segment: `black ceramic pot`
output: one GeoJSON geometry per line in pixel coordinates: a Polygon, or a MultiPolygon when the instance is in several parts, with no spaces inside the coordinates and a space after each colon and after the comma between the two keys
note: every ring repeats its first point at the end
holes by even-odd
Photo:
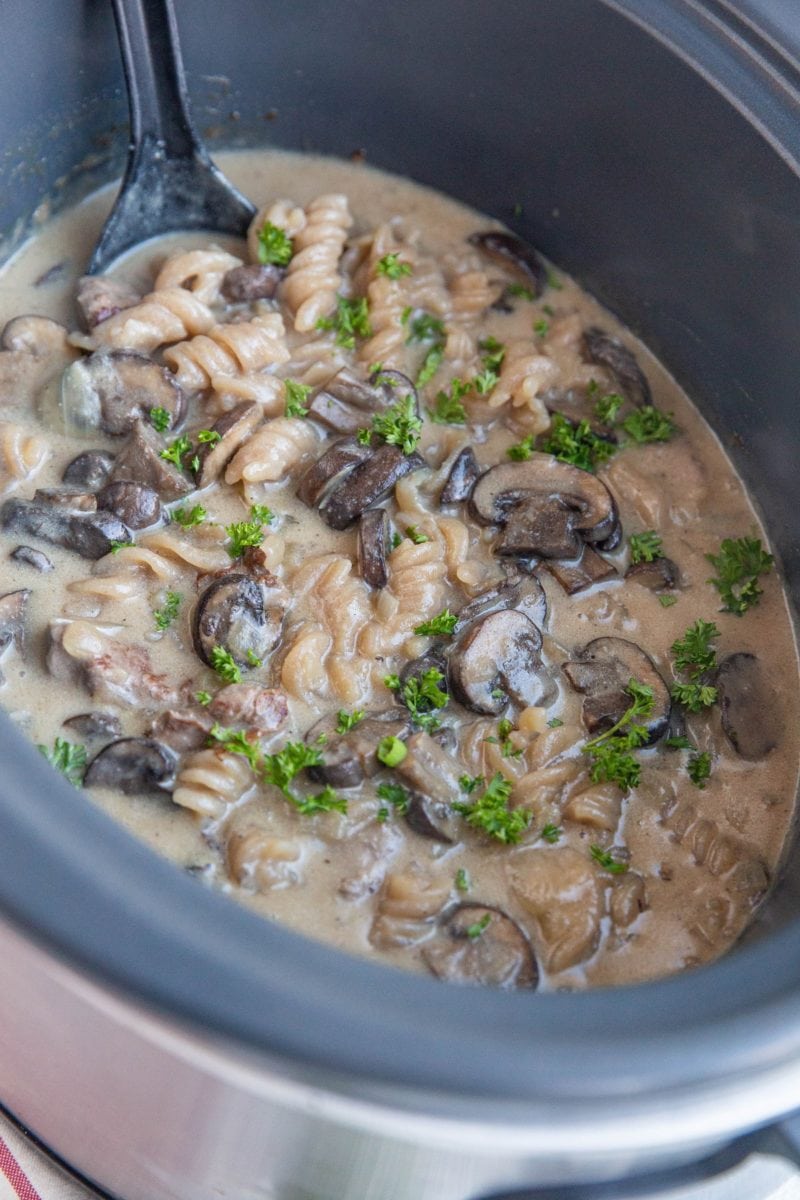
{"type": "MultiPolygon", "coordinates": [[[[453,989],[344,956],[271,925],[201,889],[130,839],[50,771],[4,720],[0,729],[0,1100],[55,1152],[121,1200],[242,1200],[472,1200],[495,1193],[623,1178],[689,1162],[800,1106],[800,911],[794,858],[753,934],[722,962],[665,982],[590,994],[526,996],[453,989]]],[[[505,221],[522,205],[516,227],[622,317],[666,363],[719,432],[756,497],[795,598],[800,586],[800,490],[797,403],[800,373],[800,68],[787,50],[800,22],[794,2],[751,4],[746,19],[723,0],[410,0],[273,2],[178,0],[177,7],[197,124],[222,144],[272,144],[345,156],[363,147],[370,162],[438,187],[505,221]]],[[[9,250],[44,197],[65,203],[121,169],[126,137],[120,70],[110,13],[100,0],[4,5],[0,114],[0,224],[9,250]]]]}

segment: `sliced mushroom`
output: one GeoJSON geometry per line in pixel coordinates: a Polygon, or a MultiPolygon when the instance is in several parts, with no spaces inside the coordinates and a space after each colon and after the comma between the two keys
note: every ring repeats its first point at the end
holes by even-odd
{"type": "Polygon", "coordinates": [[[398,481],[408,474],[425,466],[425,460],[416,452],[406,456],[399,447],[386,443],[369,452],[369,457],[352,471],[326,495],[319,507],[320,515],[332,529],[343,530],[353,523],[366,509],[374,506],[391,493],[398,481]]]}
{"type": "Polygon", "coordinates": [[[425,732],[417,732],[407,739],[407,755],[395,770],[412,788],[408,810],[405,815],[406,822],[416,833],[433,840],[449,844],[459,841],[463,824],[451,805],[461,797],[459,780],[464,768],[437,741],[425,732]]]}
{"type": "Polygon", "coordinates": [[[435,936],[422,947],[422,958],[436,977],[450,983],[506,988],[535,988],[538,981],[538,966],[528,939],[519,925],[501,909],[476,903],[460,904],[441,919],[435,936]]]}
{"type": "Polygon", "coordinates": [[[262,409],[256,402],[247,401],[240,404],[222,415],[211,427],[211,432],[220,435],[218,440],[201,444],[196,455],[200,464],[195,479],[199,488],[204,488],[219,478],[229,461],[240,447],[245,443],[262,420],[262,409]]]}
{"type": "Polygon", "coordinates": [[[12,319],[5,325],[0,342],[0,346],[3,350],[24,353],[42,358],[58,353],[65,348],[67,332],[64,326],[58,322],[46,317],[35,315],[22,315],[12,319]]]}
{"type": "Polygon", "coordinates": [[[563,669],[573,688],[585,696],[582,708],[582,719],[589,733],[593,735],[609,728],[619,720],[631,705],[632,701],[626,690],[631,679],[652,689],[654,701],[651,717],[637,722],[646,726],[649,734],[648,744],[654,744],[665,732],[670,721],[671,703],[669,689],[649,656],[635,643],[616,637],[601,637],[591,641],[570,661],[564,664],[563,669]]]}
{"type": "Polygon", "coordinates": [[[454,634],[459,635],[478,618],[501,609],[515,608],[524,613],[539,627],[543,626],[547,613],[547,602],[544,590],[539,579],[532,574],[526,577],[511,571],[502,583],[475,597],[459,610],[454,634]]]}
{"type": "Polygon", "coordinates": [[[139,530],[155,524],[161,519],[162,511],[160,499],[155,491],[146,485],[131,481],[116,481],[108,484],[97,493],[96,502],[101,509],[116,514],[130,529],[139,530]]]}
{"type": "Polygon", "coordinates": [[[118,717],[112,713],[100,711],[93,711],[78,714],[66,719],[61,723],[66,727],[74,731],[80,736],[87,739],[100,737],[119,738],[121,734],[121,724],[118,717]]]}
{"type": "Polygon", "coordinates": [[[471,446],[466,446],[459,451],[452,464],[440,496],[440,504],[447,505],[460,503],[468,499],[480,474],[480,469],[471,446]]]}
{"type": "Polygon", "coordinates": [[[89,450],[82,453],[72,459],[63,472],[62,481],[73,486],[81,486],[92,491],[97,491],[107,481],[114,464],[114,456],[103,450],[89,450]]]}
{"type": "Polygon", "coordinates": [[[112,742],[98,753],[89,765],[84,778],[84,787],[94,786],[110,788],[128,795],[148,794],[171,790],[174,784],[176,761],[172,752],[157,740],[141,737],[130,737],[112,742]]]}
{"type": "Polygon", "coordinates": [[[374,370],[369,379],[369,384],[376,388],[384,402],[377,407],[391,407],[411,396],[416,413],[420,413],[418,392],[410,377],[398,370],[390,368],[379,367],[374,370]]]}
{"type": "Polygon", "coordinates": [[[129,480],[147,485],[155,491],[163,502],[167,503],[183,498],[193,490],[194,486],[187,477],[170,462],[160,456],[166,443],[152,428],[140,420],[135,425],[126,443],[116,457],[110,476],[112,481],[129,480]]]}
{"type": "Polygon", "coordinates": [[[547,562],[547,568],[566,592],[571,596],[595,584],[619,576],[616,568],[604,559],[589,545],[584,545],[579,558],[574,562],[547,562]]]}
{"type": "Polygon", "coordinates": [[[590,327],[584,331],[583,340],[584,353],[589,362],[605,367],[614,377],[619,389],[628,400],[638,407],[652,404],[652,395],[648,380],[631,351],[617,338],[596,327],[590,327]]]}
{"type": "Polygon", "coordinates": [[[680,574],[676,565],[671,559],[664,557],[659,557],[650,562],[641,562],[630,565],[625,574],[625,578],[633,581],[653,591],[673,590],[680,585],[680,574]]]}
{"type": "Polygon", "coordinates": [[[221,286],[222,295],[229,301],[236,303],[249,303],[262,299],[271,299],[275,294],[278,286],[285,274],[285,270],[273,264],[247,264],[235,267],[228,271],[223,278],[221,286]]]}
{"type": "Polygon", "coordinates": [[[47,573],[54,569],[53,564],[49,558],[41,551],[29,546],[23,545],[19,545],[9,554],[10,559],[16,562],[25,564],[42,573],[47,573]]]}
{"type": "Polygon", "coordinates": [[[371,778],[383,768],[376,756],[376,750],[381,740],[386,737],[405,738],[411,727],[410,716],[395,709],[368,715],[344,735],[336,732],[337,718],[332,715],[326,716],[312,726],[306,735],[306,742],[310,745],[318,744],[321,754],[321,764],[309,769],[309,774],[315,779],[339,788],[357,787],[366,778],[371,778]]]}
{"type": "MultiPolygon", "coordinates": [[[[31,593],[30,589],[20,589],[0,596],[0,657],[4,656],[6,650],[13,645],[20,654],[24,654],[25,642],[25,623],[27,606],[31,593]]],[[[4,681],[0,671],[0,684],[4,681]]]]}
{"type": "Polygon", "coordinates": [[[453,692],[457,699],[473,712],[488,715],[496,715],[502,712],[510,699],[523,707],[540,705],[550,689],[541,658],[542,637],[538,628],[524,613],[511,609],[494,612],[475,621],[458,640],[451,651],[449,661],[449,677],[453,692]]]}
{"type": "Polygon", "coordinates": [[[174,377],[163,367],[144,355],[126,350],[98,352],[71,364],[63,373],[61,384],[61,408],[67,428],[83,432],[99,429],[108,434],[119,436],[130,432],[138,419],[158,406],[170,414],[170,429],[179,425],[186,412],[186,398],[174,377]]]}
{"type": "Polygon", "coordinates": [[[261,734],[278,731],[288,719],[288,698],[285,692],[278,688],[268,688],[252,682],[226,685],[214,697],[207,710],[211,716],[225,726],[240,726],[255,730],[261,734]]]}
{"type": "Polygon", "coordinates": [[[109,553],[116,543],[129,543],[132,539],[130,530],[113,514],[105,512],[72,513],[57,506],[37,502],[12,499],[6,502],[0,510],[0,526],[10,532],[37,537],[53,544],[60,545],[88,559],[98,559],[109,553]]]}
{"type": "Polygon", "coordinates": [[[66,328],[55,321],[40,316],[19,316],[8,323],[0,340],[0,404],[16,404],[22,395],[31,395],[41,388],[77,355],[78,351],[70,345],[66,328]]]}
{"type": "Polygon", "coordinates": [[[300,480],[297,490],[298,497],[311,508],[321,503],[328,491],[333,489],[345,475],[371,456],[372,452],[370,448],[362,445],[352,438],[342,438],[334,443],[304,474],[300,480]]]}
{"type": "Polygon", "coordinates": [[[429,935],[432,924],[450,898],[452,875],[429,874],[413,863],[408,869],[389,873],[386,877],[377,900],[377,912],[369,933],[370,943],[380,949],[417,944],[429,935]]]}
{"type": "Polygon", "coordinates": [[[513,233],[495,230],[472,234],[468,239],[471,244],[477,247],[491,258],[504,265],[513,267],[538,298],[547,287],[548,273],[546,266],[534,249],[527,243],[513,233]]]}
{"type": "Polygon", "coordinates": [[[353,435],[361,428],[370,424],[369,418],[372,413],[388,406],[384,392],[361,379],[346,366],[313,393],[309,405],[309,414],[335,432],[353,435]]]}
{"type": "Polygon", "coordinates": [[[361,514],[358,532],[357,553],[360,572],[366,583],[375,588],[384,588],[388,581],[387,555],[389,548],[389,519],[384,509],[371,507],[361,514]]]}
{"type": "Polygon", "coordinates": [[[287,603],[287,597],[276,581],[272,589],[244,574],[228,573],[210,584],[200,596],[192,617],[192,633],[195,649],[202,661],[213,667],[212,652],[216,647],[226,650],[240,667],[251,666],[253,657],[263,661],[279,640],[287,603]]]}
{"type": "Polygon", "coordinates": [[[400,672],[401,684],[405,685],[412,679],[419,680],[424,674],[432,669],[438,670],[441,678],[436,686],[444,693],[448,693],[447,672],[447,663],[442,647],[433,645],[426,653],[411,660],[404,665],[400,672]]]}
{"type": "Polygon", "coordinates": [[[167,709],[159,713],[155,719],[149,722],[146,733],[179,754],[198,749],[208,745],[210,732],[214,722],[206,710],[198,706],[182,709],[167,709]]]}
{"type": "Polygon", "coordinates": [[[720,663],[715,680],[718,689],[723,730],[734,749],[742,757],[751,761],[762,759],[777,745],[782,731],[779,706],[775,702],[775,693],[766,676],[758,658],[749,652],[738,652],[728,656],[720,663]]]}
{"type": "Polygon", "coordinates": [[[73,512],[93,512],[98,509],[97,496],[92,492],[76,488],[42,488],[35,491],[33,500],[38,503],[60,507],[73,512]]]}
{"type": "Polygon", "coordinates": [[[89,330],[119,312],[140,302],[141,295],[127,285],[104,276],[84,276],[79,281],[77,291],[77,302],[89,330]]]}
{"type": "Polygon", "coordinates": [[[501,464],[489,469],[478,481],[473,490],[469,506],[473,514],[482,524],[503,526],[497,553],[519,556],[577,557],[582,542],[600,543],[611,536],[619,523],[615,501],[603,482],[590,473],[543,453],[533,453],[529,461],[501,464]]]}
{"type": "Polygon", "coordinates": [[[515,853],[508,863],[507,873],[513,892],[526,910],[536,919],[541,934],[541,948],[544,964],[549,971],[558,972],[573,966],[589,957],[597,947],[600,935],[600,921],[603,914],[603,893],[598,872],[594,868],[588,856],[569,846],[553,848],[525,850],[515,853]]]}

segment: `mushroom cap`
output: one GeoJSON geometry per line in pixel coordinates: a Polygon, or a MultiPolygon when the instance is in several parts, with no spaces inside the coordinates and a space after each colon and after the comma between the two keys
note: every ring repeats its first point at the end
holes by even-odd
{"type": "Polygon", "coordinates": [[[152,427],[138,419],[135,424],[125,444],[116,456],[110,477],[113,481],[130,480],[148,485],[156,491],[163,502],[168,503],[183,498],[194,490],[194,485],[173,463],[161,457],[161,453],[165,448],[166,443],[152,427]]]}
{"type": "Polygon", "coordinates": [[[239,666],[248,667],[253,654],[262,661],[278,642],[286,607],[283,595],[275,588],[276,596],[270,597],[268,588],[262,583],[245,574],[231,572],[213,581],[199,597],[192,619],[192,635],[195,649],[202,661],[212,667],[212,651],[218,647],[228,651],[239,666]],[[268,598],[274,599],[274,604],[268,605],[268,598]]]}
{"type": "Polygon", "coordinates": [[[227,271],[221,283],[221,292],[226,299],[235,303],[249,303],[256,300],[272,298],[285,274],[285,270],[274,264],[260,264],[245,264],[234,267],[227,271]]]}
{"type": "Polygon", "coordinates": [[[458,453],[453,461],[440,496],[440,504],[447,505],[460,503],[468,499],[480,474],[480,470],[472,446],[465,446],[458,453]]]}
{"type": "Polygon", "coordinates": [[[71,550],[88,559],[98,559],[109,553],[117,542],[128,543],[132,540],[129,528],[110,512],[72,512],[60,506],[41,502],[12,499],[6,502],[0,510],[0,527],[11,532],[33,536],[71,550]]]}
{"type": "Polygon", "coordinates": [[[541,659],[542,636],[540,630],[526,614],[514,609],[502,609],[479,618],[469,626],[451,649],[448,663],[450,684],[455,697],[471,711],[486,715],[497,715],[505,709],[510,698],[521,706],[538,705],[549,690],[541,659]]]}
{"type": "Polygon", "coordinates": [[[669,689],[652,660],[636,643],[617,637],[601,637],[591,641],[569,661],[563,665],[563,670],[573,688],[585,696],[582,708],[582,719],[589,733],[593,735],[608,729],[622,717],[633,701],[626,691],[631,679],[652,688],[654,701],[651,716],[641,723],[649,730],[648,744],[654,744],[666,731],[670,721],[671,701],[669,689]]]}
{"type": "Polygon", "coordinates": [[[463,824],[453,811],[452,805],[460,796],[459,778],[463,772],[462,764],[426,732],[419,731],[412,734],[406,741],[407,754],[395,770],[411,788],[412,793],[406,819],[410,827],[424,836],[446,843],[452,843],[460,840],[463,824]]]}
{"type": "Polygon", "coordinates": [[[600,556],[589,544],[582,546],[580,557],[574,562],[563,562],[553,561],[546,564],[548,570],[569,595],[575,594],[597,583],[617,577],[618,573],[615,567],[600,556]]]}
{"type": "Polygon", "coordinates": [[[404,738],[411,728],[410,716],[396,709],[369,714],[344,734],[336,733],[337,717],[333,714],[328,714],[313,725],[304,737],[307,744],[314,745],[323,733],[326,740],[320,747],[322,759],[320,765],[307,769],[312,778],[339,788],[358,787],[365,779],[373,777],[383,768],[376,756],[377,747],[382,738],[389,736],[404,738]]]}
{"type": "Polygon", "coordinates": [[[334,442],[302,476],[297,487],[297,496],[310,507],[316,507],[347,473],[371,456],[372,452],[369,447],[363,446],[352,437],[344,437],[334,442]]]}
{"type": "Polygon", "coordinates": [[[99,508],[113,513],[131,529],[139,530],[155,524],[161,519],[161,502],[156,492],[147,485],[127,480],[119,480],[105,485],[97,494],[96,500],[99,508]]]}
{"type": "Polygon", "coordinates": [[[369,508],[362,513],[359,522],[357,548],[357,556],[361,574],[366,583],[375,588],[384,588],[388,582],[387,556],[389,547],[389,521],[387,513],[381,508],[369,508]]]}
{"type": "Polygon", "coordinates": [[[547,286],[548,274],[546,266],[532,246],[515,234],[500,230],[491,230],[473,233],[467,240],[494,260],[504,265],[513,267],[531,287],[536,297],[540,296],[547,286]]]}
{"type": "Polygon", "coordinates": [[[119,436],[130,432],[137,420],[158,406],[170,414],[170,429],[179,425],[186,413],[186,397],[172,374],[146,355],[127,350],[101,351],[73,362],[63,373],[61,383],[61,407],[67,427],[83,431],[99,429],[108,434],[119,436]]]}
{"type": "Polygon", "coordinates": [[[532,948],[523,930],[507,913],[497,907],[475,903],[464,903],[449,911],[439,922],[434,937],[425,943],[421,952],[423,959],[436,977],[447,982],[504,988],[535,988],[538,982],[538,968],[532,948]]]}
{"type": "Polygon", "coordinates": [[[719,665],[715,680],[719,695],[721,720],[723,730],[734,749],[741,757],[751,761],[763,759],[778,743],[781,732],[780,706],[775,703],[775,694],[757,657],[749,652],[737,652],[726,657],[719,665]]]}
{"type": "Polygon", "coordinates": [[[385,443],[373,450],[367,449],[368,457],[351,471],[327,493],[319,506],[320,515],[332,529],[343,530],[353,523],[365,510],[377,504],[391,492],[398,481],[408,474],[426,465],[424,459],[416,452],[406,456],[396,445],[385,443]]]}
{"type": "Polygon", "coordinates": [[[584,353],[589,362],[602,366],[608,369],[614,377],[620,390],[627,399],[638,407],[652,404],[652,395],[648,380],[631,351],[617,338],[596,327],[591,327],[584,330],[583,341],[584,353]]]}
{"type": "Polygon", "coordinates": [[[88,450],[81,453],[71,460],[62,474],[62,482],[77,486],[81,486],[95,491],[101,488],[110,475],[114,462],[114,455],[104,450],[88,450]]]}
{"type": "Polygon", "coordinates": [[[262,409],[256,402],[245,401],[222,415],[211,427],[211,432],[219,434],[219,440],[213,443],[207,442],[200,445],[197,455],[200,464],[195,479],[199,488],[204,488],[220,476],[231,458],[262,422],[262,409]]]}
{"type": "Polygon", "coordinates": [[[632,580],[653,591],[672,590],[678,587],[680,583],[680,573],[677,566],[671,559],[664,557],[659,557],[650,562],[631,563],[625,574],[625,578],[632,580]]]}
{"type": "Polygon", "coordinates": [[[578,539],[592,543],[600,543],[611,536],[619,523],[615,501],[606,485],[594,475],[545,453],[534,452],[527,461],[503,463],[489,469],[476,483],[470,499],[470,509],[477,520],[486,525],[519,526],[521,531],[515,535],[506,528],[504,535],[505,554],[536,554],[537,534],[541,521],[541,543],[552,557],[557,557],[558,539],[562,538],[564,551],[574,547],[571,557],[575,557],[580,549],[578,539]],[[522,548],[527,537],[527,549],[522,548]]]}
{"type": "Polygon", "coordinates": [[[91,762],[84,776],[84,786],[99,786],[112,788],[129,795],[144,794],[171,790],[174,783],[176,760],[174,754],[163,744],[153,739],[142,737],[129,737],[112,742],[101,750],[91,762]]]}

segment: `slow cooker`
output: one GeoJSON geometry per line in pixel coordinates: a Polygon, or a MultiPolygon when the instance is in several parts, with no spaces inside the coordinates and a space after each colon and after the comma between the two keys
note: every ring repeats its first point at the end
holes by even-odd
{"type": "MultiPolygon", "coordinates": [[[[0,1102],[55,1155],[117,1200],[500,1200],[507,1197],[772,1196],[791,1178],[792,1124],[759,1136],[800,1106],[800,893],[797,849],[755,927],[725,960],[669,980],[597,993],[525,995],[452,988],[349,957],[271,924],[205,890],[134,842],[50,769],[4,718],[0,734],[0,1102]]],[[[196,122],[213,145],[271,145],[366,159],[457,196],[516,228],[608,305],[660,355],[720,434],[761,508],[791,592],[800,590],[800,473],[797,469],[800,336],[800,10],[792,0],[476,0],[306,0],[302,3],[179,0],[177,11],[196,122]]],[[[103,0],[4,5],[0,119],[0,230],[10,253],[37,212],[74,200],[120,172],[126,145],[126,109],[110,8],[103,0]]]]}

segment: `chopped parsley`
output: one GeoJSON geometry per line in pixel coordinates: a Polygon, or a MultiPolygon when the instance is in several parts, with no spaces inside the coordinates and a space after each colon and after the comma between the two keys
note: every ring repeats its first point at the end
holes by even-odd
{"type": "Polygon", "coordinates": [[[399,815],[405,815],[408,810],[410,802],[410,797],[408,791],[400,785],[395,783],[381,783],[376,788],[376,793],[379,798],[388,801],[394,808],[399,815]]]}
{"type": "Polygon", "coordinates": [[[229,729],[215,723],[209,733],[209,741],[216,742],[228,752],[240,755],[245,757],[254,771],[258,770],[261,760],[261,749],[256,738],[248,736],[245,731],[229,729]]]}
{"type": "Polygon", "coordinates": [[[687,771],[692,783],[702,791],[705,787],[706,783],[711,773],[711,754],[706,751],[691,754],[687,766],[687,771]]]}
{"type": "Polygon", "coordinates": [[[378,436],[386,443],[398,446],[406,456],[412,454],[416,448],[422,428],[422,421],[418,414],[414,396],[409,393],[388,409],[373,416],[371,430],[363,429],[358,431],[357,437],[360,444],[369,445],[373,436],[378,436]]]}
{"type": "Polygon", "coordinates": [[[552,823],[546,823],[542,829],[540,835],[542,839],[550,844],[556,844],[561,838],[563,831],[560,827],[552,823]]]}
{"type": "Polygon", "coordinates": [[[178,469],[182,469],[183,465],[183,458],[192,451],[192,446],[189,439],[186,435],[182,435],[176,439],[166,448],[160,452],[160,457],[165,460],[173,463],[178,469]]]}
{"type": "Polygon", "coordinates": [[[520,283],[515,283],[508,284],[505,290],[508,295],[514,297],[529,301],[535,300],[535,294],[531,289],[520,283]]]}
{"type": "Polygon", "coordinates": [[[527,435],[519,442],[509,447],[506,452],[508,457],[513,461],[526,461],[530,459],[534,450],[534,435],[527,435]]]}
{"type": "Polygon", "coordinates": [[[446,336],[443,321],[422,310],[416,317],[411,317],[411,310],[407,310],[406,321],[410,318],[407,344],[416,343],[432,343],[424,359],[416,379],[416,386],[420,388],[426,385],[437,371],[443,359],[446,336]]]}
{"type": "Polygon", "coordinates": [[[201,690],[195,693],[195,699],[197,703],[204,707],[210,704],[212,699],[212,694],[204,690],[201,690]]]}
{"type": "Polygon", "coordinates": [[[269,221],[265,221],[258,233],[258,259],[261,264],[272,264],[282,267],[287,267],[293,255],[292,242],[284,230],[269,221]]]}
{"type": "Polygon", "coordinates": [[[263,504],[253,503],[251,506],[251,520],[266,524],[270,523],[273,519],[273,514],[269,507],[263,504]]]}
{"type": "Polygon", "coordinates": [[[482,352],[482,363],[483,369],[472,381],[472,385],[479,395],[488,395],[499,380],[499,374],[505,355],[505,346],[496,339],[491,336],[479,342],[479,348],[482,352]]]}
{"type": "Polygon", "coordinates": [[[406,758],[408,751],[404,742],[396,736],[390,735],[381,739],[376,750],[376,756],[381,763],[390,768],[396,767],[406,758]]]}
{"type": "Polygon", "coordinates": [[[677,603],[677,596],[670,594],[661,594],[657,597],[662,607],[667,608],[672,606],[677,603]]]}
{"type": "Polygon", "coordinates": [[[305,385],[287,378],[284,382],[285,396],[285,417],[302,418],[307,417],[308,409],[305,402],[313,389],[310,385],[305,385]]]}
{"type": "Polygon", "coordinates": [[[436,667],[431,667],[418,676],[411,676],[403,683],[397,675],[387,675],[384,680],[385,685],[391,690],[397,693],[402,703],[407,707],[415,724],[426,732],[432,732],[440,727],[440,721],[434,714],[448,703],[448,695],[437,686],[445,679],[443,675],[436,667]]]}
{"type": "Polygon", "coordinates": [[[387,254],[376,263],[376,274],[394,280],[411,275],[413,270],[410,264],[399,260],[399,256],[397,252],[387,254]]]}
{"type": "Polygon", "coordinates": [[[370,336],[372,331],[369,319],[367,300],[363,298],[350,300],[342,296],[337,296],[337,313],[332,317],[319,319],[316,327],[322,330],[336,330],[336,344],[347,349],[355,349],[356,337],[365,338],[370,336]]]}
{"type": "Polygon", "coordinates": [[[548,727],[552,729],[562,727],[564,723],[560,718],[555,717],[551,719],[547,722],[548,727]]]}
{"type": "Polygon", "coordinates": [[[226,526],[225,530],[231,542],[227,547],[228,554],[233,559],[241,557],[246,548],[259,546],[263,541],[265,535],[261,522],[255,521],[234,523],[226,526]]]}
{"type": "Polygon", "coordinates": [[[212,446],[216,445],[221,439],[222,435],[217,430],[201,429],[197,434],[197,439],[200,444],[206,444],[212,446]]]}
{"type": "Polygon", "coordinates": [[[758,603],[763,590],[757,585],[759,577],[768,573],[774,564],[774,558],[762,548],[761,539],[743,536],[737,539],[723,539],[718,555],[707,554],[706,558],[716,570],[717,576],[708,580],[718,592],[723,602],[722,610],[739,616],[758,603]]]}
{"type": "Polygon", "coordinates": [[[591,756],[590,778],[593,783],[607,782],[616,784],[624,793],[636,787],[640,779],[640,765],[630,752],[647,744],[649,736],[648,728],[640,722],[640,718],[647,719],[652,713],[654,702],[653,689],[632,678],[625,690],[633,702],[619,720],[606,731],[584,744],[583,751],[591,756]]]}
{"type": "Polygon", "coordinates": [[[407,526],[404,535],[416,545],[420,545],[429,542],[429,536],[418,530],[417,526],[407,526]]]}
{"type": "Polygon", "coordinates": [[[470,794],[485,782],[484,776],[472,776],[464,774],[459,777],[459,786],[465,793],[470,794]]]}
{"type": "Polygon", "coordinates": [[[540,449],[553,455],[561,461],[569,463],[590,472],[614,455],[617,447],[612,443],[596,435],[591,429],[589,422],[584,419],[574,425],[563,414],[556,412],[552,418],[552,423],[549,431],[541,443],[540,449]]]}
{"type": "Polygon", "coordinates": [[[211,665],[222,680],[227,683],[240,683],[242,678],[240,669],[230,652],[220,646],[214,646],[210,653],[211,665]]]}
{"type": "Polygon", "coordinates": [[[500,745],[502,757],[520,758],[522,754],[522,750],[515,747],[509,736],[513,730],[512,722],[506,718],[502,718],[498,723],[498,737],[489,737],[485,739],[488,742],[500,745]]]}
{"type": "Polygon", "coordinates": [[[662,556],[662,539],[654,530],[648,530],[638,534],[632,534],[629,539],[630,559],[632,564],[645,563],[650,563],[662,556]]]}
{"type": "Polygon", "coordinates": [[[347,811],[347,802],[329,786],[325,787],[322,792],[315,796],[300,797],[289,787],[300,771],[312,766],[318,766],[322,760],[322,752],[317,746],[309,746],[302,742],[287,742],[280,752],[263,756],[261,760],[261,769],[265,782],[278,788],[287,800],[296,806],[299,812],[304,815],[311,815],[321,812],[337,811],[343,813],[347,811]]]}
{"type": "Polygon", "coordinates": [[[534,321],[533,330],[536,335],[540,337],[545,337],[549,331],[549,322],[544,317],[534,321]]]}
{"type": "Polygon", "coordinates": [[[336,733],[341,734],[345,734],[356,727],[364,719],[365,713],[363,710],[354,710],[351,714],[344,710],[339,710],[337,716],[336,733]]]}
{"type": "Polygon", "coordinates": [[[458,615],[450,613],[446,607],[442,612],[430,620],[422,623],[414,629],[414,634],[422,636],[448,636],[453,633],[458,622],[458,615]]]}
{"type": "Polygon", "coordinates": [[[73,786],[80,787],[82,782],[87,760],[87,752],[84,745],[70,742],[63,738],[57,737],[54,742],[53,749],[49,751],[46,746],[39,744],[37,748],[54,769],[62,773],[73,786]]]}
{"type": "Polygon", "coordinates": [[[664,414],[650,404],[636,409],[623,419],[621,427],[635,443],[643,444],[668,441],[678,431],[670,415],[664,414]]]}
{"type": "Polygon", "coordinates": [[[149,412],[149,419],[152,426],[157,432],[162,433],[168,429],[171,423],[172,417],[170,412],[166,409],[160,406],[155,406],[149,412]]]}
{"type": "Polygon", "coordinates": [[[112,540],[110,543],[110,554],[118,554],[123,549],[132,547],[136,544],[133,540],[127,541],[116,541],[112,540]]]}
{"type": "Polygon", "coordinates": [[[474,940],[480,937],[489,925],[491,920],[491,913],[487,912],[480,920],[468,926],[465,932],[469,939],[474,940]]]}
{"type": "Polygon", "coordinates": [[[182,597],[180,593],[171,591],[167,591],[164,605],[159,609],[153,610],[156,629],[161,632],[165,631],[172,623],[177,616],[182,597]]]}
{"type": "Polygon", "coordinates": [[[403,538],[399,531],[395,530],[392,535],[391,544],[392,551],[396,549],[402,544],[403,538]]]}
{"type": "Polygon", "coordinates": [[[200,505],[195,505],[189,510],[182,507],[177,508],[170,513],[171,519],[178,523],[182,528],[189,528],[202,524],[207,515],[205,508],[200,505]]]}
{"type": "Polygon", "coordinates": [[[605,850],[599,845],[594,844],[590,846],[590,854],[592,859],[604,870],[612,874],[620,874],[625,873],[628,869],[628,864],[614,857],[613,850],[605,850]]]}
{"type": "Polygon", "coordinates": [[[456,873],[454,882],[456,890],[462,893],[467,893],[470,889],[471,883],[469,875],[466,869],[462,867],[456,873]]]}
{"type": "Polygon", "coordinates": [[[517,844],[530,822],[531,811],[521,808],[509,810],[508,803],[512,789],[512,783],[505,779],[501,773],[497,772],[481,794],[469,802],[457,802],[452,806],[465,817],[469,824],[506,845],[517,844]]]}
{"type": "Polygon", "coordinates": [[[674,682],[671,689],[672,697],[690,712],[696,713],[713,705],[717,698],[717,688],[702,681],[715,669],[717,664],[716,651],[712,643],[720,636],[715,623],[699,619],[687,628],[682,638],[675,641],[671,648],[677,670],[688,674],[688,682],[674,682]]]}
{"type": "Polygon", "coordinates": [[[458,378],[453,378],[448,391],[440,390],[436,395],[433,408],[428,407],[427,412],[432,422],[440,424],[465,424],[467,420],[467,413],[461,401],[462,397],[470,390],[470,385],[464,383],[458,378]]]}
{"type": "Polygon", "coordinates": [[[346,814],[347,808],[347,802],[344,797],[340,797],[330,785],[326,785],[321,792],[316,795],[307,795],[303,797],[298,797],[293,794],[287,796],[296,806],[301,815],[312,815],[334,811],[346,814]]]}
{"type": "Polygon", "coordinates": [[[253,668],[260,668],[263,664],[261,658],[250,648],[248,648],[246,654],[248,664],[253,668]]]}
{"type": "MultiPolygon", "coordinates": [[[[624,402],[623,397],[616,393],[610,393],[597,399],[594,406],[594,413],[596,418],[602,423],[608,426],[613,426],[620,409],[624,402]]],[[[596,383],[594,391],[598,390],[596,383]]]]}

